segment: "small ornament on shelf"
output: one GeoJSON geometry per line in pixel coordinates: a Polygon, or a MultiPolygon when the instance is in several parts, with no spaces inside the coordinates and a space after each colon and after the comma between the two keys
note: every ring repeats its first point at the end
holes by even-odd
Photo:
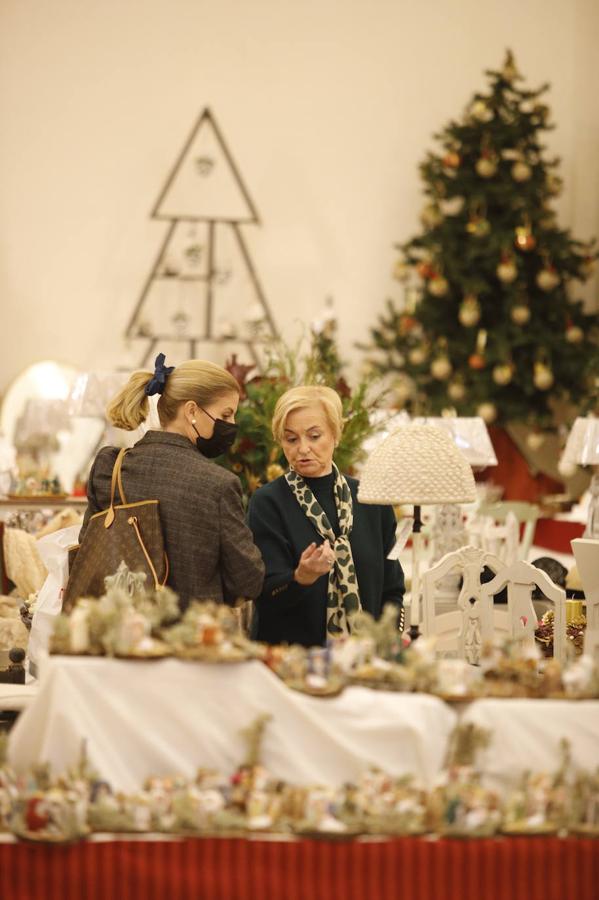
{"type": "Polygon", "coordinates": [[[544,772],[527,772],[523,775],[519,788],[510,795],[504,805],[502,833],[512,835],[541,835],[554,834],[568,825],[568,798],[569,792],[566,780],[572,766],[569,742],[562,737],[560,744],[561,763],[557,772],[552,774],[544,772]]]}

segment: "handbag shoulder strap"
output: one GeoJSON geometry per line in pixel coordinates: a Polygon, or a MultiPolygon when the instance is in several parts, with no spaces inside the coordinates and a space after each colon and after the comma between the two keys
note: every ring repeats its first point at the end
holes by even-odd
{"type": "Polygon", "coordinates": [[[122,463],[125,455],[128,451],[128,448],[122,448],[118,454],[112,472],[110,502],[110,506],[104,521],[104,527],[109,528],[113,523],[115,516],[114,510],[116,489],[118,485],[118,490],[122,504],[126,504],[127,502],[123,487],[121,471],[122,463]]]}

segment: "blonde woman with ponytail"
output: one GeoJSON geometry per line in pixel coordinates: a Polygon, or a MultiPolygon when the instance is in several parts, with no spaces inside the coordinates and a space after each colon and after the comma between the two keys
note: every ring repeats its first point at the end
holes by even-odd
{"type": "MultiPolygon", "coordinates": [[[[148,431],[125,456],[122,467],[122,479],[128,503],[157,498],[170,571],[167,583],[178,594],[182,612],[192,599],[210,599],[231,603],[240,597],[255,598],[262,589],[264,566],[245,521],[240,482],[235,475],[212,462],[212,458],[227,452],[236,437],[235,416],[239,401],[239,384],[227,370],[208,361],[190,360],[176,367],[165,366],[164,354],[158,354],[154,372],[136,372],[108,406],[107,413],[110,422],[117,427],[131,431],[139,427],[149,415],[149,396],[159,394],[157,408],[161,429],[148,431]]],[[[81,542],[91,516],[109,506],[112,471],[118,451],[116,447],[104,447],[96,456],[88,481],[88,505],[80,537],[81,542]]]]}

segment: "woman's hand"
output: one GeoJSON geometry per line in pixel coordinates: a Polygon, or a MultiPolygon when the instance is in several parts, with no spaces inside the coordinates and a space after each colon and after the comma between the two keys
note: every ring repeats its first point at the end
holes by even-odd
{"type": "Polygon", "coordinates": [[[320,545],[313,542],[306,548],[302,554],[298,565],[294,573],[295,581],[302,585],[307,586],[312,584],[323,575],[328,573],[335,561],[335,552],[327,541],[326,541],[320,545]]]}

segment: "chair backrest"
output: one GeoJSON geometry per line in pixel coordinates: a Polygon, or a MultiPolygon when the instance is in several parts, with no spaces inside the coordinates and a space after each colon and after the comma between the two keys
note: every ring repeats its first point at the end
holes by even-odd
{"type": "Polygon", "coordinates": [[[540,512],[538,506],[524,501],[504,501],[495,503],[482,504],[478,507],[477,515],[481,517],[490,517],[497,522],[505,522],[507,517],[510,513],[514,515],[519,523],[524,525],[522,537],[519,549],[519,558],[526,559],[532,545],[537,522],[540,512]]]}
{"type": "Polygon", "coordinates": [[[482,592],[492,603],[492,597],[503,589],[507,587],[508,611],[494,610],[494,617],[497,630],[507,631],[511,637],[534,640],[537,621],[532,601],[532,593],[535,586],[539,588],[547,599],[553,602],[554,618],[554,629],[553,652],[555,658],[563,663],[566,656],[566,630],[565,591],[554,583],[545,572],[531,564],[523,561],[519,561],[502,569],[492,581],[488,582],[482,586],[482,592]]]}
{"type": "Polygon", "coordinates": [[[507,565],[514,563],[519,558],[520,532],[518,521],[514,513],[510,511],[506,516],[503,524],[496,524],[491,515],[482,519],[482,527],[480,533],[480,543],[483,550],[495,554],[507,565]]]}
{"type": "Polygon", "coordinates": [[[583,653],[594,656],[599,650],[599,539],[577,538],[571,542],[581,581],[584,589],[586,610],[586,626],[583,653]]]}
{"type": "Polygon", "coordinates": [[[493,597],[483,592],[481,577],[486,566],[496,574],[504,569],[504,563],[496,556],[478,548],[467,546],[447,554],[435,565],[422,575],[423,630],[424,635],[437,637],[437,649],[440,654],[451,652],[471,663],[479,662],[483,643],[491,639],[494,628],[493,597]],[[457,608],[448,612],[436,614],[435,604],[438,584],[454,573],[462,577],[462,585],[457,600],[457,608]]]}

